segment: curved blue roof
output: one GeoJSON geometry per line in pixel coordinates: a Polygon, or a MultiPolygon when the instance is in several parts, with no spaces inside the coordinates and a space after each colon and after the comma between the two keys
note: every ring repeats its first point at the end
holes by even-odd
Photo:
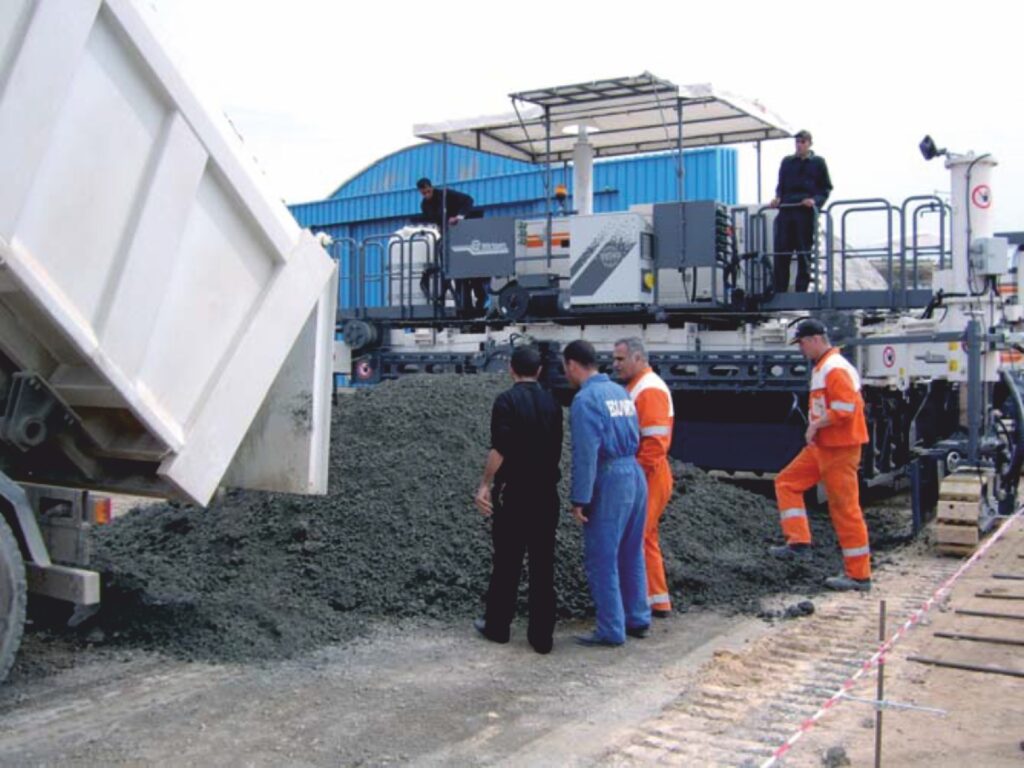
{"type": "Polygon", "coordinates": [[[500,157],[496,155],[455,146],[448,146],[447,158],[444,158],[442,145],[432,142],[408,146],[381,158],[345,182],[330,195],[331,200],[406,189],[413,189],[418,178],[427,177],[439,183],[444,176],[443,171],[447,165],[447,180],[451,183],[527,171],[536,168],[531,164],[500,157]]]}
{"type": "MultiPolygon", "coordinates": [[[[386,232],[394,219],[403,220],[419,212],[420,197],[415,187],[416,180],[427,175],[439,186],[442,180],[442,146],[434,143],[410,146],[384,157],[349,179],[325,200],[290,205],[290,209],[302,227],[331,228],[334,233],[363,223],[380,222],[379,232],[386,232]]],[[[501,158],[484,152],[448,146],[447,183],[473,197],[476,205],[491,213],[501,209],[508,214],[513,206],[517,214],[539,214],[545,212],[545,167],[501,158]]],[[[594,166],[594,212],[624,210],[635,204],[663,202],[676,200],[676,154],[667,153],[597,161],[594,166]]],[[[711,199],[734,205],[737,196],[736,149],[718,147],[684,151],[684,199],[711,199]]],[[[552,184],[565,183],[572,195],[572,166],[560,165],[552,167],[552,184]]]]}

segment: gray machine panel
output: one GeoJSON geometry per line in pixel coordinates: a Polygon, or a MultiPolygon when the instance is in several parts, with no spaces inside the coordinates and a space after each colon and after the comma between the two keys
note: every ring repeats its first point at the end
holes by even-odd
{"type": "Polygon", "coordinates": [[[570,221],[570,294],[572,307],[589,306],[650,304],[653,300],[653,270],[650,226],[642,216],[633,212],[616,212],[573,217],[570,221]]]}
{"type": "Polygon", "coordinates": [[[512,217],[495,218],[468,219],[449,229],[447,235],[449,241],[447,277],[454,278],[508,277],[515,273],[515,253],[516,219],[512,217]]]}
{"type": "Polygon", "coordinates": [[[716,258],[716,212],[719,206],[714,200],[654,204],[653,218],[656,241],[656,264],[658,268],[676,269],[713,266],[716,258]]]}

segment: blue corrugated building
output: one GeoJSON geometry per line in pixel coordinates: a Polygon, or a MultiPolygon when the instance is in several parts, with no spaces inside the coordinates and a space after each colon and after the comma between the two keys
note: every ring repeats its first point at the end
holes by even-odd
{"type": "MultiPolygon", "coordinates": [[[[379,160],[343,184],[328,199],[289,206],[301,226],[327,233],[340,242],[351,241],[360,242],[369,237],[385,235],[402,227],[420,208],[420,196],[414,185],[417,179],[427,175],[438,187],[445,178],[449,185],[473,197],[476,205],[488,215],[540,216],[546,212],[545,167],[525,163],[466,148],[427,143],[406,147],[379,160]]],[[[631,205],[672,201],[677,198],[677,159],[674,152],[595,161],[593,175],[594,213],[627,210],[631,205]]],[[[736,204],[737,192],[736,149],[717,147],[684,151],[684,199],[713,199],[726,204],[736,204]]],[[[339,307],[352,305],[357,291],[352,281],[348,248],[340,245],[341,277],[339,307]]],[[[565,184],[569,190],[571,208],[572,166],[552,166],[552,184],[565,184]]],[[[380,259],[367,258],[367,280],[379,284],[380,259]]],[[[367,295],[368,303],[376,303],[373,296],[367,295]]]]}

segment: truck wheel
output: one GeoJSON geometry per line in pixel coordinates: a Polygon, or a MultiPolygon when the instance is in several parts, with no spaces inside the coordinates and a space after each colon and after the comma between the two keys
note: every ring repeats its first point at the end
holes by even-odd
{"type": "Polygon", "coordinates": [[[12,665],[22,637],[25,619],[27,597],[25,567],[16,539],[4,518],[0,515],[0,682],[5,679],[12,665]]]}

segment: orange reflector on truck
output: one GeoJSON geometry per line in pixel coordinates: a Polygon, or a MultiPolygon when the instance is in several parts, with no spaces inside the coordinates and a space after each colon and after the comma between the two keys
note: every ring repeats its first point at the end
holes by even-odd
{"type": "Polygon", "coordinates": [[[97,496],[92,498],[92,523],[99,525],[106,525],[111,521],[112,515],[112,500],[108,497],[97,496]]]}

